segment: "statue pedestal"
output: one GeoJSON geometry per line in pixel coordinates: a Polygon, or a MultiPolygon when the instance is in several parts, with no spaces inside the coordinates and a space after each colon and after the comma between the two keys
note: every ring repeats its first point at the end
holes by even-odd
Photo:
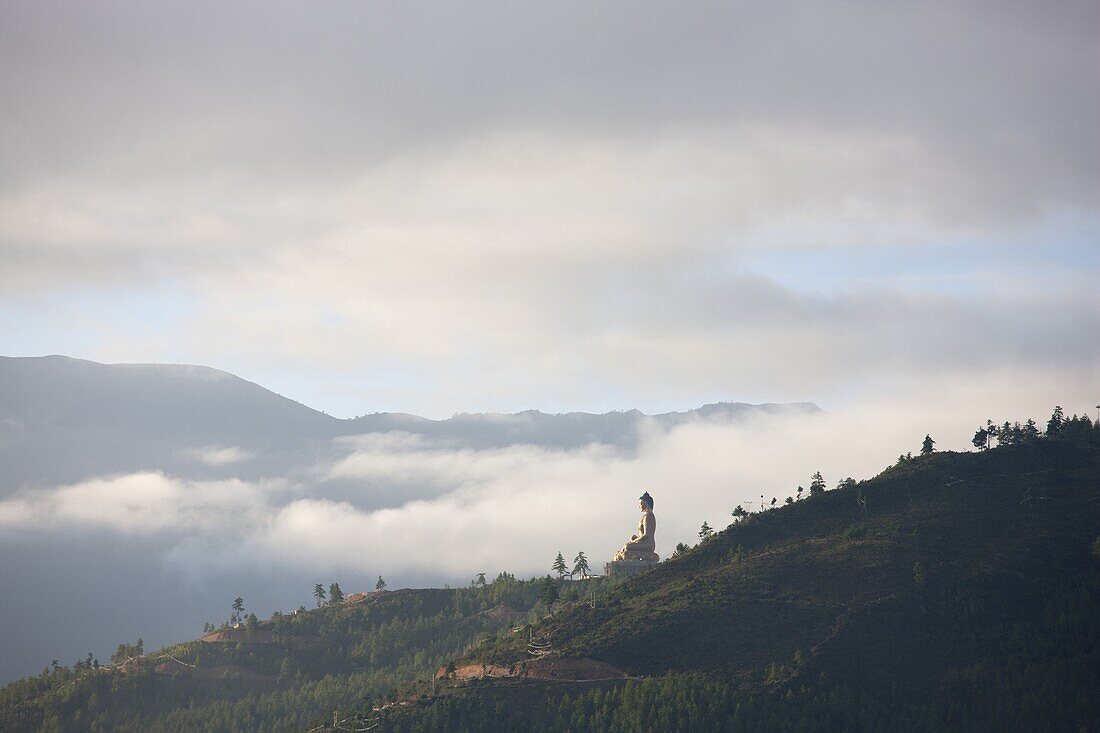
{"type": "Polygon", "coordinates": [[[657,559],[626,559],[622,560],[613,560],[605,564],[604,571],[605,575],[635,575],[656,565],[657,559]]]}

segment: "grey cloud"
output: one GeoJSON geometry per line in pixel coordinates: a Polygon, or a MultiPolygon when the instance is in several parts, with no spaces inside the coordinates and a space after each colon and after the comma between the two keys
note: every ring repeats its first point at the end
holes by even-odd
{"type": "Polygon", "coordinates": [[[167,476],[159,472],[139,473],[91,479],[70,485],[45,489],[26,489],[0,501],[0,532],[16,536],[41,529],[52,530],[73,526],[130,535],[159,536],[169,541],[181,536],[196,535],[225,537],[235,532],[242,532],[262,520],[263,511],[271,502],[288,494],[292,496],[301,490],[280,479],[251,483],[233,479],[222,481],[196,481],[167,476]]]}
{"type": "Polygon", "coordinates": [[[253,457],[251,453],[235,446],[225,446],[211,445],[181,450],[180,453],[183,457],[192,459],[206,465],[215,467],[228,465],[248,460],[253,457]]]}
{"type": "MultiPolygon", "coordinates": [[[[363,379],[364,410],[375,400],[431,414],[546,404],[588,407],[618,392],[629,407],[676,379],[678,395],[821,399],[879,370],[962,369],[977,358],[1016,359],[1043,369],[1061,353],[1096,354],[1087,335],[1100,319],[1087,272],[1070,273],[1069,293],[1003,317],[1019,290],[1003,283],[988,294],[938,298],[882,287],[824,297],[778,285],[782,272],[753,275],[743,265],[751,251],[896,247],[965,240],[995,256],[1057,216],[1072,214],[1095,226],[1100,144],[1088,125],[1100,111],[1100,72],[1093,43],[1100,26],[1095,5],[813,4],[771,5],[323,5],[6,5],[2,25],[0,99],[15,113],[0,120],[0,156],[11,162],[0,179],[0,283],[16,316],[36,313],[35,294],[90,285],[106,293],[167,282],[193,299],[154,350],[166,359],[263,366],[256,371],[323,372],[335,382],[363,379]],[[809,375],[794,366],[807,357],[816,365],[809,375]],[[388,385],[414,379],[416,390],[388,385]]],[[[121,359],[122,332],[92,357],[121,359]]],[[[1094,236],[1071,224],[1067,237],[1094,236]]]]}
{"type": "MultiPolygon", "coordinates": [[[[224,299],[216,311],[195,322],[204,344],[227,355],[242,348],[241,333],[267,358],[291,364],[303,361],[372,374],[385,373],[393,361],[415,364],[425,361],[458,365],[452,392],[442,375],[435,376],[435,392],[408,396],[420,410],[448,413],[472,404],[490,406],[522,404],[533,394],[554,394],[561,404],[598,404],[606,393],[658,395],[671,384],[677,393],[756,395],[769,398],[817,400],[861,383],[870,390],[882,374],[906,380],[928,372],[963,374],[984,362],[1038,370],[1074,368],[1096,362],[1100,349],[1091,335],[1100,329],[1100,303],[1088,289],[1073,285],[1049,293],[1017,288],[962,296],[880,288],[842,289],[834,295],[811,295],[778,285],[767,278],[734,272],[705,275],[671,268],[662,278],[628,271],[606,272],[597,284],[564,282],[552,293],[492,293],[481,299],[464,298],[466,283],[388,295],[384,307],[406,315],[389,326],[376,320],[378,311],[349,308],[339,329],[317,320],[313,296],[299,296],[276,313],[258,313],[247,297],[224,299]],[[226,342],[211,336],[225,328],[226,342]]],[[[328,304],[340,302],[343,285],[325,290],[328,304]]],[[[355,299],[353,278],[348,279],[345,303],[355,299]]]]}
{"type": "MultiPolygon", "coordinates": [[[[518,130],[547,139],[562,174],[579,173],[590,151],[619,147],[623,153],[607,160],[623,168],[596,189],[594,203],[633,179],[684,185],[685,171],[669,165],[635,169],[630,158],[678,141],[686,150],[684,169],[743,147],[763,128],[775,138],[761,163],[783,168],[786,148],[811,159],[745,195],[737,189],[714,201],[717,209],[765,201],[820,170],[823,184],[842,161],[813,159],[814,148],[859,151],[863,180],[838,181],[851,206],[908,205],[931,231],[987,230],[1069,207],[1095,207],[1100,146],[1088,125],[1100,107],[1094,45],[1100,15],[1092,5],[1001,4],[997,6],[829,3],[674,6],[477,4],[449,7],[411,5],[123,4],[89,6],[7,5],[0,59],[8,70],[0,87],[6,115],[0,145],[8,167],[0,186],[4,216],[3,246],[60,282],[101,274],[66,251],[77,240],[86,259],[130,257],[136,276],[236,263],[236,269],[265,260],[273,233],[299,247],[338,229],[349,212],[322,205],[320,217],[305,213],[408,155],[445,159],[456,147],[507,156],[507,138],[518,130]],[[94,205],[67,229],[36,234],[29,221],[51,222],[77,209],[90,193],[94,205]],[[896,140],[902,151],[864,146],[867,140],[896,140]]],[[[536,203],[540,189],[520,190],[501,202],[486,194],[474,212],[492,232],[498,212],[525,198],[536,203]]],[[[404,188],[390,190],[429,212],[448,203],[404,188]]],[[[479,178],[473,160],[455,187],[510,181],[479,178]]],[[[662,247],[691,238],[698,230],[675,227],[661,236],[662,247]]],[[[737,157],[714,169],[720,180],[739,176],[737,157]]],[[[706,192],[691,190],[683,219],[691,219],[706,192]]],[[[806,189],[799,204],[813,207],[823,188],[806,189]]],[[[581,220],[600,248],[599,222],[581,220]]],[[[382,177],[379,188],[404,183],[403,178],[382,177]]],[[[524,234],[520,227],[503,230],[508,241],[524,234]]],[[[548,216],[568,216],[549,201],[548,216]]]]}

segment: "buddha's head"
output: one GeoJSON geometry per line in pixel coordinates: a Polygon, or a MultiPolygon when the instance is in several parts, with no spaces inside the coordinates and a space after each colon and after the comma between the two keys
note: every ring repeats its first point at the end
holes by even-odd
{"type": "Polygon", "coordinates": [[[639,508],[644,512],[653,510],[653,499],[647,491],[639,498],[639,508]]]}

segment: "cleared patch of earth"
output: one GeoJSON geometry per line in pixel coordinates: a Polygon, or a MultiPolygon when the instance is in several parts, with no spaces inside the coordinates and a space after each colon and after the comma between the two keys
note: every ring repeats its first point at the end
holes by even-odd
{"type": "Polygon", "coordinates": [[[516,678],[534,680],[588,681],[593,680],[624,679],[628,676],[626,672],[610,664],[589,658],[577,657],[562,657],[556,658],[544,657],[509,666],[486,664],[463,665],[449,673],[444,667],[437,671],[436,677],[463,680],[490,678],[516,678]]]}

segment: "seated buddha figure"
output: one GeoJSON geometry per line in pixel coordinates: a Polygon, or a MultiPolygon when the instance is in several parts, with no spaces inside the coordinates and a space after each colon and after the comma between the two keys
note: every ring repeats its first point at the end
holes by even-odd
{"type": "Polygon", "coordinates": [[[646,491],[639,499],[639,507],[642,513],[638,525],[637,531],[617,553],[614,557],[615,561],[626,560],[657,562],[660,558],[655,552],[655,536],[656,520],[653,511],[653,498],[646,491]]]}

